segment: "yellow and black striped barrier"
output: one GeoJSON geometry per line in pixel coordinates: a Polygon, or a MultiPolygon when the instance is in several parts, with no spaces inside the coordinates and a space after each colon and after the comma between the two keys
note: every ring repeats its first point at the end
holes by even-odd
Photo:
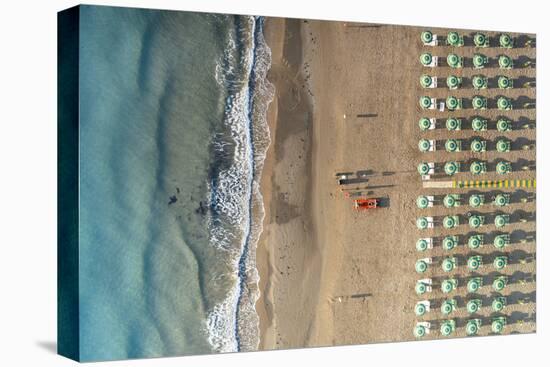
{"type": "Polygon", "coordinates": [[[455,188],[536,188],[536,180],[532,179],[523,179],[521,180],[517,179],[515,180],[475,180],[457,181],[453,181],[452,187],[455,188]]]}

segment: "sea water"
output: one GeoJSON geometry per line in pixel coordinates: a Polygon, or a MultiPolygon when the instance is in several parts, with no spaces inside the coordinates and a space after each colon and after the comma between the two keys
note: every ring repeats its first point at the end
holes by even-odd
{"type": "Polygon", "coordinates": [[[266,150],[270,142],[265,112],[273,96],[273,86],[265,79],[272,57],[263,39],[263,19],[258,17],[88,6],[82,6],[80,22],[80,189],[80,350],[82,360],[117,359],[205,353],[256,350],[259,342],[258,318],[254,306],[258,296],[255,251],[264,213],[259,181],[266,150]]]}

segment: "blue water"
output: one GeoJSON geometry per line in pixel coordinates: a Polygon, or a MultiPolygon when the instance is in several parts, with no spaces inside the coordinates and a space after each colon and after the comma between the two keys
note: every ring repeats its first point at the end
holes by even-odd
{"type": "Polygon", "coordinates": [[[80,327],[82,360],[101,360],[234,351],[256,350],[258,343],[258,319],[253,306],[258,296],[255,250],[263,216],[259,179],[269,140],[265,112],[274,90],[264,77],[270,65],[270,52],[263,40],[263,19],[258,17],[221,15],[90,6],[82,6],[80,25],[80,327]]]}

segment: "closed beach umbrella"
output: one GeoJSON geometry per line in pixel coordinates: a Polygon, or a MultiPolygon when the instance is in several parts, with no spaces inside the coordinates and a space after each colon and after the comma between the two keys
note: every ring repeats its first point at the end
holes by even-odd
{"type": "Polygon", "coordinates": [[[461,68],[463,63],[462,57],[459,56],[453,53],[452,53],[447,56],[447,64],[452,68],[461,68]]]}
{"type": "Polygon", "coordinates": [[[420,61],[422,65],[427,66],[431,65],[433,61],[433,58],[431,54],[429,53],[422,53],[420,57],[420,61]]]}
{"type": "Polygon", "coordinates": [[[503,317],[499,317],[499,318],[494,319],[491,325],[491,330],[495,333],[499,334],[502,333],[503,330],[505,325],[505,320],[503,317]]]}
{"type": "Polygon", "coordinates": [[[500,96],[502,97],[498,97],[497,102],[497,106],[499,110],[511,110],[512,108],[512,103],[510,99],[506,97],[500,96]]]}
{"type": "Polygon", "coordinates": [[[469,219],[469,226],[474,229],[478,228],[482,226],[484,221],[484,217],[480,215],[471,215],[469,219]]]}
{"type": "Polygon", "coordinates": [[[458,47],[463,46],[464,44],[463,37],[461,36],[456,32],[452,31],[453,32],[449,32],[447,36],[447,44],[451,46],[458,47]]]}
{"type": "Polygon", "coordinates": [[[421,130],[425,131],[429,129],[431,126],[431,121],[427,118],[424,117],[419,119],[419,123],[418,123],[421,130]]]}
{"type": "Polygon", "coordinates": [[[417,273],[424,273],[428,268],[428,264],[426,261],[422,260],[417,260],[415,265],[415,269],[417,273]]]}
{"type": "Polygon", "coordinates": [[[500,47],[505,48],[512,48],[513,46],[513,39],[510,35],[506,34],[501,34],[499,38],[500,47]]]}
{"type": "Polygon", "coordinates": [[[430,169],[430,168],[429,164],[425,162],[418,163],[417,170],[420,175],[426,175],[429,173],[430,169]]]}
{"type": "Polygon", "coordinates": [[[480,117],[475,117],[472,121],[472,129],[477,132],[481,131],[485,131],[487,128],[487,120],[480,117]]]}
{"type": "Polygon", "coordinates": [[[421,96],[419,100],[419,105],[420,103],[421,108],[426,109],[430,108],[432,105],[432,100],[430,97],[426,96],[421,96]]]}
{"type": "Polygon", "coordinates": [[[478,110],[482,109],[486,109],[487,105],[487,98],[482,96],[477,95],[472,98],[472,105],[473,109],[478,110]]]}
{"type": "Polygon", "coordinates": [[[479,53],[475,53],[472,60],[474,67],[474,68],[479,69],[483,68],[488,64],[488,60],[487,56],[484,55],[479,53]]]}
{"type": "Polygon", "coordinates": [[[507,214],[500,214],[495,216],[495,220],[494,221],[495,225],[497,228],[501,228],[505,226],[509,223],[509,215],[507,214]]]}
{"type": "Polygon", "coordinates": [[[445,144],[445,148],[447,152],[455,152],[460,151],[460,141],[459,141],[455,139],[448,139],[445,144]]]}
{"type": "Polygon", "coordinates": [[[416,243],[416,247],[417,251],[422,252],[427,250],[429,246],[428,241],[424,239],[419,239],[416,243]]]}
{"type": "Polygon", "coordinates": [[[486,77],[482,75],[474,75],[472,79],[472,85],[474,89],[486,89],[488,85],[488,81],[486,77]]]}
{"type": "Polygon", "coordinates": [[[445,216],[443,220],[443,224],[444,228],[449,229],[453,228],[459,224],[458,221],[458,217],[456,216],[445,216]]]}
{"type": "Polygon", "coordinates": [[[502,153],[507,152],[509,152],[511,148],[511,144],[510,140],[502,138],[500,139],[498,139],[496,143],[496,147],[497,151],[502,153]]]}
{"type": "Polygon", "coordinates": [[[466,327],[466,331],[467,335],[472,336],[476,335],[477,334],[481,323],[479,319],[474,319],[476,320],[469,320],[467,323],[466,327]]]}
{"type": "Polygon", "coordinates": [[[422,303],[417,303],[415,306],[415,312],[416,316],[422,316],[426,313],[427,309],[425,305],[422,303]]]}
{"type": "Polygon", "coordinates": [[[456,265],[456,258],[452,257],[451,257],[443,259],[441,267],[444,272],[449,272],[455,269],[456,265]]]}
{"type": "Polygon", "coordinates": [[[470,279],[467,284],[467,289],[469,293],[474,293],[478,291],[482,286],[482,278],[480,277],[477,277],[470,279]]]}
{"type": "Polygon", "coordinates": [[[423,43],[424,44],[426,45],[432,43],[434,39],[433,34],[431,31],[423,31],[421,34],[421,39],[423,43]]]}
{"type": "Polygon", "coordinates": [[[505,132],[510,131],[512,130],[512,126],[511,121],[507,119],[502,118],[497,121],[497,130],[500,132],[505,132]]]}
{"type": "Polygon", "coordinates": [[[492,308],[494,312],[501,312],[504,308],[506,305],[506,298],[504,297],[496,297],[492,302],[492,308]]]}
{"type": "Polygon", "coordinates": [[[482,257],[478,255],[474,256],[472,256],[468,258],[467,262],[467,266],[469,270],[474,271],[478,270],[479,268],[482,264],[482,257]]]}
{"type": "Polygon", "coordinates": [[[472,299],[467,303],[466,308],[468,312],[468,313],[472,314],[477,312],[481,309],[482,305],[482,303],[481,299],[472,299]]]}
{"type": "Polygon", "coordinates": [[[479,194],[472,194],[469,199],[469,205],[474,208],[477,208],[484,204],[484,196],[479,194]]]}
{"type": "Polygon", "coordinates": [[[503,207],[508,205],[510,201],[510,195],[508,194],[504,194],[500,193],[495,196],[494,203],[496,206],[503,207]]]}
{"type": "Polygon", "coordinates": [[[456,289],[458,283],[456,279],[445,279],[447,280],[443,280],[441,284],[441,289],[443,293],[449,293],[455,289],[456,289]]]}
{"type": "Polygon", "coordinates": [[[505,55],[500,55],[498,59],[499,67],[502,69],[511,69],[513,66],[513,62],[511,58],[509,56],[505,55]]]}
{"type": "Polygon", "coordinates": [[[451,111],[455,110],[460,109],[462,104],[460,99],[454,96],[448,96],[446,100],[446,105],[447,109],[451,110],[451,111]]]}
{"type": "Polygon", "coordinates": [[[510,162],[504,161],[500,161],[502,162],[498,162],[496,166],[496,172],[501,175],[510,173],[512,170],[510,162]]]}
{"type": "Polygon", "coordinates": [[[471,143],[470,145],[472,153],[473,152],[477,152],[475,153],[484,152],[486,149],[486,142],[478,138],[474,138],[471,143]]]}
{"type": "Polygon", "coordinates": [[[506,256],[499,256],[495,258],[493,262],[493,265],[496,270],[501,270],[505,268],[508,262],[508,260],[506,256]]]}
{"type": "Polygon", "coordinates": [[[449,89],[456,89],[460,86],[461,82],[461,78],[458,77],[454,75],[449,75],[447,78],[446,82],[449,89]]]}
{"type": "Polygon", "coordinates": [[[443,202],[444,206],[448,208],[452,208],[453,207],[458,206],[458,199],[457,195],[451,194],[449,194],[444,197],[443,202]]]}
{"type": "Polygon", "coordinates": [[[444,249],[449,251],[453,249],[458,245],[458,241],[457,236],[447,236],[443,239],[442,244],[442,246],[444,249]]]}
{"type": "Polygon", "coordinates": [[[416,222],[417,228],[420,229],[424,229],[428,228],[429,222],[427,218],[425,217],[419,217],[416,222]]]}
{"type": "Polygon", "coordinates": [[[427,197],[422,195],[420,196],[418,196],[416,201],[417,207],[423,209],[428,207],[429,203],[429,201],[427,197]]]}
{"type": "Polygon", "coordinates": [[[450,131],[460,130],[461,126],[461,120],[456,118],[448,118],[446,121],[446,128],[450,131]]]}
{"type": "Polygon", "coordinates": [[[512,79],[505,76],[499,76],[498,79],[498,87],[501,89],[508,89],[513,87],[513,83],[512,79]]]}
{"type": "Polygon", "coordinates": [[[431,86],[433,82],[433,78],[430,76],[425,74],[420,77],[420,83],[423,88],[427,88],[431,86]]]}
{"type": "Polygon", "coordinates": [[[454,321],[450,320],[447,320],[443,322],[440,328],[440,331],[443,336],[447,336],[451,335],[454,331],[455,329],[455,325],[454,321]]]}
{"type": "Polygon", "coordinates": [[[477,161],[475,161],[471,163],[470,168],[470,172],[474,175],[478,175],[482,174],[486,172],[486,166],[485,162],[477,161]]]}
{"type": "Polygon", "coordinates": [[[468,247],[471,249],[477,249],[483,245],[483,241],[484,239],[483,235],[473,235],[469,237],[468,242],[468,247]]]}
{"type": "Polygon", "coordinates": [[[421,152],[426,152],[430,150],[431,145],[429,141],[430,140],[425,139],[421,139],[418,144],[418,147],[421,152]]]}
{"type": "Polygon", "coordinates": [[[510,236],[507,234],[503,234],[495,236],[493,243],[495,248],[499,249],[503,249],[510,241],[510,236]]]}
{"type": "Polygon", "coordinates": [[[505,276],[498,276],[493,282],[492,286],[495,291],[499,292],[503,290],[506,287],[507,283],[507,277],[505,276]]]}
{"type": "Polygon", "coordinates": [[[476,47],[488,47],[489,45],[489,38],[484,34],[479,32],[474,35],[474,43],[476,47]]]}
{"type": "Polygon", "coordinates": [[[453,300],[447,300],[443,301],[441,306],[440,309],[442,314],[447,315],[451,314],[456,308],[456,302],[453,298],[453,300]]]}
{"type": "Polygon", "coordinates": [[[460,166],[458,162],[446,162],[444,166],[444,170],[446,174],[451,176],[459,172],[460,166]]]}

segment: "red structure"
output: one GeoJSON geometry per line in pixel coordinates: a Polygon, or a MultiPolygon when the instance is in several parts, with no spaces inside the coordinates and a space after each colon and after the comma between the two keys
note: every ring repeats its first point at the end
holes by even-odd
{"type": "Polygon", "coordinates": [[[363,198],[359,199],[355,199],[354,202],[354,208],[357,210],[366,210],[371,209],[380,208],[380,199],[376,198],[363,198]]]}

